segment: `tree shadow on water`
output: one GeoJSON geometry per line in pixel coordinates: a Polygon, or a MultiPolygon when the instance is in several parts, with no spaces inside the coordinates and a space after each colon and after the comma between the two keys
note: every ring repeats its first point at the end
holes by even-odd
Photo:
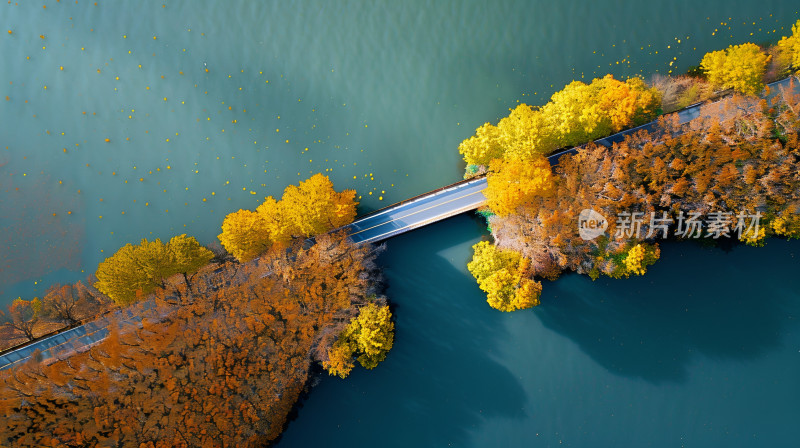
{"type": "Polygon", "coordinates": [[[622,280],[602,278],[593,283],[587,276],[569,275],[545,286],[542,304],[535,312],[545,326],[569,338],[594,360],[615,374],[640,378],[654,383],[686,380],[688,366],[699,354],[711,359],[737,361],[751,360],[780,345],[786,326],[796,324],[787,308],[797,309],[800,280],[794,275],[800,262],[794,255],[800,251],[800,243],[773,240],[764,248],[737,247],[729,252],[687,243],[671,242],[662,245],[662,259],[649,269],[645,276],[622,280]]]}
{"type": "Polygon", "coordinates": [[[392,239],[381,258],[389,284],[387,295],[393,302],[396,321],[395,344],[386,361],[370,372],[358,367],[346,380],[325,378],[320,386],[312,392],[297,420],[289,426],[279,446],[312,446],[323,441],[325,446],[463,446],[469,444],[470,431],[479,428],[485,419],[494,417],[523,418],[526,395],[518,379],[491,355],[500,349],[499,342],[507,338],[503,320],[505,316],[487,306],[484,296],[464,268],[472,252],[470,247],[481,234],[480,225],[468,217],[457,217],[421,231],[392,239]],[[321,404],[322,400],[337,401],[334,412],[323,412],[329,403],[321,404]],[[313,432],[303,431],[300,425],[313,426],[313,432]],[[378,434],[392,435],[376,441],[378,434]]]}

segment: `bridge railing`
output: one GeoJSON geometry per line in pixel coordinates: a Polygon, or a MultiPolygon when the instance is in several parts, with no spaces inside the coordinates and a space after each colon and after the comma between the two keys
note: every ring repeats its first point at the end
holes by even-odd
{"type": "MultiPolygon", "coordinates": [[[[383,213],[394,208],[398,208],[399,207],[415,201],[421,199],[436,195],[436,194],[449,189],[472,183],[478,182],[485,176],[481,176],[474,178],[466,179],[438,188],[422,194],[417,195],[381,208],[357,217],[354,221],[354,223],[361,220],[383,213]]],[[[349,226],[349,224],[343,227],[349,226]]]]}

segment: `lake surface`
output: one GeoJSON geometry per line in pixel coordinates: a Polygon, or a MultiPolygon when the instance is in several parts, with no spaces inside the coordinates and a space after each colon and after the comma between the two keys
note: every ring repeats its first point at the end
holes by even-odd
{"type": "MultiPolygon", "coordinates": [[[[519,102],[540,104],[574,78],[587,80],[609,72],[619,77],[686,70],[708,51],[746,41],[769,42],[789,33],[799,9],[784,1],[558,2],[245,2],[63,1],[0,4],[0,303],[41,294],[54,281],[75,281],[96,270],[97,263],[126,243],[187,232],[206,244],[215,240],[224,215],[240,208],[255,208],[265,195],[279,195],[284,187],[319,171],[331,176],[337,188],[356,188],[365,212],[459,180],[464,169],[456,146],[485,121],[495,121],[519,102]]],[[[471,245],[486,236],[485,225],[466,215],[389,241],[384,259],[397,321],[397,342],[387,361],[374,371],[357,370],[346,380],[323,378],[286,432],[279,447],[328,446],[786,446],[800,438],[800,347],[797,242],[772,241],[764,248],[735,248],[732,252],[670,243],[645,277],[623,281],[597,280],[571,275],[545,285],[541,308],[508,315],[491,310],[465,268],[471,245]]]]}

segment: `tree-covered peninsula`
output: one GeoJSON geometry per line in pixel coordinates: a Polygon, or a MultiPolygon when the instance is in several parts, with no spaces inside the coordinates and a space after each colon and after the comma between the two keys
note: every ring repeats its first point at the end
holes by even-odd
{"type": "Polygon", "coordinates": [[[666,238],[715,240],[728,236],[750,245],[762,245],[767,236],[800,237],[800,143],[800,98],[792,81],[787,88],[764,91],[765,82],[785,77],[800,69],[800,20],[793,28],[793,34],[767,49],[748,43],[705,55],[699,69],[684,77],[656,77],[651,87],[638,78],[616,81],[610,75],[587,84],[574,81],[539,108],[521,104],[496,125],[486,123],[458,147],[468,165],[466,177],[487,174],[487,207],[480,212],[487,218],[494,242],[477,243],[469,268],[493,308],[508,312],[539,305],[542,286],[538,279],[555,279],[564,271],[617,278],[643,274],[660,256],[658,241],[666,238]],[[655,119],[660,113],[712,98],[717,99],[700,108],[700,117],[682,124],[676,115],[663,115],[652,130],[637,132],[610,146],[588,143],[561,157],[553,168],[545,156],[560,148],[577,145],[655,119]],[[587,236],[580,231],[586,216],[592,217],[591,225],[603,225],[596,234],[587,236]]]}
{"type": "Polygon", "coordinates": [[[370,245],[353,245],[344,233],[329,231],[354,219],[356,205],[353,191],[336,192],[327,176],[317,175],[297,186],[288,186],[280,202],[269,198],[254,212],[240,210],[227,216],[219,239],[230,253],[219,251],[215,254],[184,234],[164,243],[158,240],[126,245],[98,266],[96,289],[78,285],[77,299],[88,288],[126,311],[112,315],[105,337],[93,344],[62,351],[55,357],[35,356],[24,364],[0,372],[0,446],[109,446],[142,447],[262,446],[279,437],[289,413],[305,388],[316,364],[343,378],[358,364],[374,369],[392,347],[394,327],[376,261],[378,249],[370,245]],[[314,244],[307,244],[308,236],[315,236],[314,244]]]}

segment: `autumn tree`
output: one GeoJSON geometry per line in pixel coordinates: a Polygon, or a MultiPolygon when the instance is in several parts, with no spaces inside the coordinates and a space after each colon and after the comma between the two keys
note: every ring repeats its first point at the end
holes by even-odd
{"type": "Polygon", "coordinates": [[[476,129],[476,135],[465,140],[459,145],[458,150],[462,155],[467,164],[478,165],[488,165],[493,159],[502,157],[504,153],[503,139],[501,131],[495,126],[489,123],[486,123],[476,129]]]}
{"type": "Polygon", "coordinates": [[[653,118],[660,105],[660,93],[654,89],[647,87],[640,78],[631,78],[623,82],[616,80],[609,74],[602,78],[595,79],[588,85],[579,81],[574,81],[561,90],[553,94],[549,103],[542,108],[542,113],[551,127],[558,133],[560,147],[579,144],[622,130],[626,127],[645,123],[653,118]]]}
{"type": "Polygon", "coordinates": [[[288,224],[288,230],[293,237],[308,237],[320,234],[332,229],[351,223],[356,215],[355,190],[347,190],[336,192],[330,179],[326,176],[318,173],[305,181],[300,182],[298,186],[290,185],[284,191],[280,204],[284,219],[288,224]]]}
{"type": "Polygon", "coordinates": [[[188,289],[191,293],[191,287],[189,275],[194,273],[210,262],[214,255],[211,251],[200,245],[194,237],[187,237],[186,233],[172,238],[167,244],[173,271],[182,274],[188,289]]]}
{"type": "Polygon", "coordinates": [[[274,244],[284,247],[297,239],[310,237],[350,223],[356,216],[355,190],[336,192],[329,178],[321,174],[317,174],[296,186],[291,185],[286,188],[280,201],[268,196],[255,212],[242,210],[229,214],[224,220],[221,233],[218,237],[225,248],[242,262],[249,261],[267,250],[274,244]]]}
{"type": "Polygon", "coordinates": [[[182,272],[189,288],[188,274],[192,273],[210,261],[213,256],[211,252],[199,245],[195,239],[184,234],[173,238],[167,245],[159,239],[152,241],[143,238],[139,245],[128,244],[120,249],[113,255],[100,263],[95,275],[99,281],[94,286],[101,292],[107,295],[120,305],[126,305],[137,301],[139,297],[149,294],[157,288],[166,289],[165,279],[182,272]]]}
{"type": "Polygon", "coordinates": [[[785,36],[778,42],[777,46],[780,52],[780,56],[785,60],[787,65],[791,66],[795,71],[800,70],[800,19],[792,26],[792,36],[785,36]]]}
{"type": "Polygon", "coordinates": [[[364,352],[349,355],[352,363],[358,355],[367,366],[381,359],[390,347],[392,326],[385,299],[375,295],[382,289],[375,264],[377,249],[367,244],[355,246],[341,233],[321,235],[313,247],[295,252],[274,251],[248,263],[224,262],[214,269],[201,269],[191,281],[195,299],[178,307],[161,301],[131,305],[125,310],[135,318],[109,323],[107,337],[82,349],[40,362],[34,358],[24,365],[0,372],[0,432],[4,446],[122,446],[145,447],[265,446],[280,435],[290,411],[306,385],[312,362],[324,359],[339,334],[352,323],[353,342],[364,352]]]}
{"type": "Polygon", "coordinates": [[[660,255],[660,250],[655,246],[640,243],[632,247],[627,253],[623,261],[626,275],[645,275],[647,266],[654,264],[660,255]]]}
{"type": "Polygon", "coordinates": [[[265,219],[259,213],[247,210],[240,210],[229,214],[225,218],[222,225],[222,232],[218,237],[223,246],[242,263],[251,260],[268,249],[271,245],[270,230],[265,219]]]}
{"type": "Polygon", "coordinates": [[[394,325],[391,320],[392,316],[388,306],[380,306],[370,303],[360,309],[358,316],[351,322],[339,336],[336,342],[328,351],[329,359],[322,364],[331,375],[335,375],[345,378],[350,372],[354,366],[353,360],[356,356],[359,364],[368,369],[374,368],[385,359],[387,354],[393,345],[394,325]]]}
{"type": "Polygon", "coordinates": [[[483,241],[473,246],[474,253],[472,260],[468,264],[468,269],[476,279],[480,288],[487,293],[487,301],[492,307],[501,311],[512,311],[529,308],[538,305],[541,291],[541,283],[530,279],[530,260],[522,257],[516,252],[498,249],[491,243],[483,241]]]}
{"type": "Polygon", "coordinates": [[[722,88],[731,88],[743,93],[751,95],[757,95],[762,91],[764,86],[763,79],[767,63],[771,57],[764,53],[757,45],[750,43],[740,45],[732,45],[726,49],[708,53],[702,58],[701,66],[710,82],[722,88]]]}
{"type": "Polygon", "coordinates": [[[467,164],[488,166],[497,159],[533,160],[536,156],[548,154],[560,147],[575,145],[616,132],[630,126],[642,124],[652,119],[660,108],[661,95],[656,89],[650,88],[639,78],[631,78],[625,81],[615,80],[610,74],[605,77],[593,80],[589,85],[575,80],[559,92],[554,93],[549,102],[541,108],[535,108],[523,103],[511,110],[509,115],[501,119],[496,126],[487,123],[478,128],[475,135],[463,141],[458,148],[467,164]]]}
{"type": "Polygon", "coordinates": [[[42,311],[44,316],[64,323],[68,325],[74,325],[79,323],[78,315],[81,311],[98,304],[97,300],[93,297],[82,282],[64,285],[56,284],[49,288],[42,300],[42,311]]]}
{"type": "Polygon", "coordinates": [[[13,301],[8,310],[8,314],[6,318],[11,326],[15,329],[23,333],[28,340],[34,340],[34,330],[39,322],[42,315],[42,303],[37,297],[32,300],[26,300],[19,298],[13,301]]]}
{"type": "Polygon", "coordinates": [[[530,161],[523,161],[512,159],[497,159],[491,163],[487,181],[487,188],[483,191],[488,200],[487,204],[492,212],[500,216],[505,216],[515,211],[518,206],[530,201],[535,197],[548,194],[552,190],[551,169],[549,161],[541,155],[530,161]]]}

